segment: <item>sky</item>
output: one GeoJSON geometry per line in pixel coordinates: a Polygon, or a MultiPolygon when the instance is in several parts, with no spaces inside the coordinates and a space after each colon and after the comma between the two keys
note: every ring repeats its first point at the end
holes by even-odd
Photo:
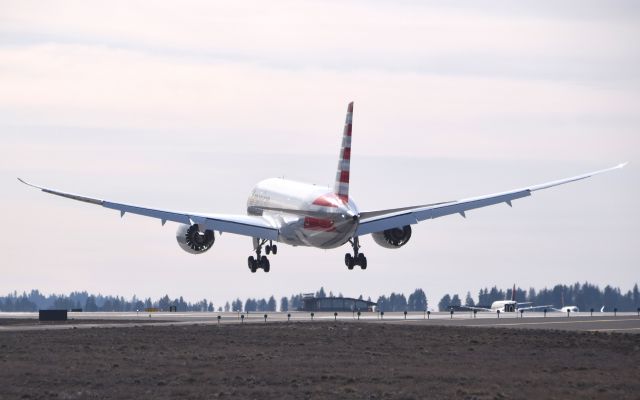
{"type": "Polygon", "coordinates": [[[639,280],[640,197],[640,4],[634,1],[433,2],[429,1],[110,1],[0,1],[0,198],[5,212],[1,213],[0,294],[38,289],[49,294],[79,290],[130,297],[184,296],[188,300],[211,299],[216,307],[235,298],[282,296],[325,289],[348,296],[371,296],[424,289],[432,306],[446,293],[465,295],[487,286],[535,288],[586,281],[628,289],[639,280]],[[463,198],[526,186],[630,162],[625,169],[543,192],[515,202],[512,209],[504,204],[414,225],[411,241],[400,249],[382,249],[368,236],[361,240],[369,269],[348,271],[342,260],[349,246],[327,251],[281,245],[268,274],[249,272],[245,258],[252,254],[251,239],[223,233],[209,252],[195,256],[182,251],[174,240],[177,225],[139,217],[47,195],[17,183],[18,176],[43,186],[110,200],[164,209],[220,213],[244,213],[249,190],[261,179],[276,176],[332,186],[347,103],[355,101],[350,194],[361,210],[368,211],[463,198]]]}

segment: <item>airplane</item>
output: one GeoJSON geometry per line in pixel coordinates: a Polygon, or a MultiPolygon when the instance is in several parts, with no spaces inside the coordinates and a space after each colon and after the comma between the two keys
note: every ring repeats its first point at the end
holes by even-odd
{"type": "Polygon", "coordinates": [[[515,283],[512,290],[512,295],[510,300],[499,300],[495,301],[491,304],[490,308],[469,306],[462,306],[462,308],[479,311],[486,311],[498,313],[499,312],[514,312],[521,311],[519,312],[529,311],[546,308],[552,307],[551,305],[533,306],[526,307],[522,307],[522,306],[531,304],[531,302],[516,302],[515,298],[516,288],[515,283]]]}
{"type": "Polygon", "coordinates": [[[364,270],[367,266],[367,258],[360,250],[360,237],[371,234],[374,242],[385,248],[399,248],[407,244],[412,235],[412,225],[427,220],[455,214],[465,217],[468,210],[504,203],[512,207],[512,201],[530,196],[537,191],[580,180],[602,173],[622,168],[626,163],[613,167],[576,176],[513,190],[470,198],[382,210],[360,211],[349,194],[353,105],[353,101],[348,105],[337,169],[333,188],[278,178],[272,178],[260,181],[252,190],[247,202],[247,215],[218,214],[161,210],[89,197],[51,189],[32,184],[18,177],[19,181],[47,193],[119,211],[121,217],[128,213],[158,219],[164,227],[167,221],[178,222],[176,237],[180,248],[191,254],[203,254],[212,247],[216,238],[215,232],[237,234],[252,238],[254,255],[247,258],[248,268],[254,273],[259,269],[270,272],[270,261],[266,255],[277,254],[279,243],[295,246],[306,246],[324,249],[338,248],[349,242],[353,251],[345,254],[344,263],[350,271],[357,265],[364,270]],[[266,254],[262,254],[263,246],[266,254]]]}

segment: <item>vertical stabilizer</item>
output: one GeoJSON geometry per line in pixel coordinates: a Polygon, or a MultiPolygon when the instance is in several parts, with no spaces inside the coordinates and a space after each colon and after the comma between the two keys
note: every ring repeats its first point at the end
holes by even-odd
{"type": "Polygon", "coordinates": [[[349,190],[349,179],[350,167],[351,147],[352,125],[353,105],[352,101],[348,106],[343,134],[342,144],[340,151],[334,190],[335,194],[344,202],[348,202],[349,190]]]}

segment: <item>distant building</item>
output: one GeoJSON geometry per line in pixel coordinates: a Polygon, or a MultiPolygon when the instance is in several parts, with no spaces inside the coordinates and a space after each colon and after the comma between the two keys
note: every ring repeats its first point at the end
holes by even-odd
{"type": "Polygon", "coordinates": [[[299,311],[320,312],[338,311],[347,312],[355,312],[360,311],[364,312],[369,311],[373,311],[373,308],[378,305],[373,302],[360,299],[341,297],[329,297],[317,298],[312,294],[303,296],[303,304],[299,311]]]}

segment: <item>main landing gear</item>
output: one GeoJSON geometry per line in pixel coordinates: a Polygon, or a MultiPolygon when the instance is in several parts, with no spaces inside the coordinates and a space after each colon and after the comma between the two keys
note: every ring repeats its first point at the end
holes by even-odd
{"type": "MultiPolygon", "coordinates": [[[[256,257],[252,256],[248,256],[248,266],[252,273],[254,273],[259,269],[263,269],[265,273],[270,271],[270,263],[268,259],[265,255],[261,255],[262,251],[262,247],[268,240],[258,239],[254,238],[254,246],[256,254],[256,257]]],[[[269,244],[265,246],[265,251],[267,255],[271,253],[276,256],[277,252],[277,245],[271,243],[273,242],[269,240],[269,244]]]]}
{"type": "Polygon", "coordinates": [[[354,254],[352,255],[349,253],[345,254],[345,264],[351,271],[356,265],[361,267],[362,271],[367,268],[367,260],[364,254],[359,252],[360,247],[358,237],[353,237],[355,238],[349,240],[349,242],[352,246],[354,254]]]}

